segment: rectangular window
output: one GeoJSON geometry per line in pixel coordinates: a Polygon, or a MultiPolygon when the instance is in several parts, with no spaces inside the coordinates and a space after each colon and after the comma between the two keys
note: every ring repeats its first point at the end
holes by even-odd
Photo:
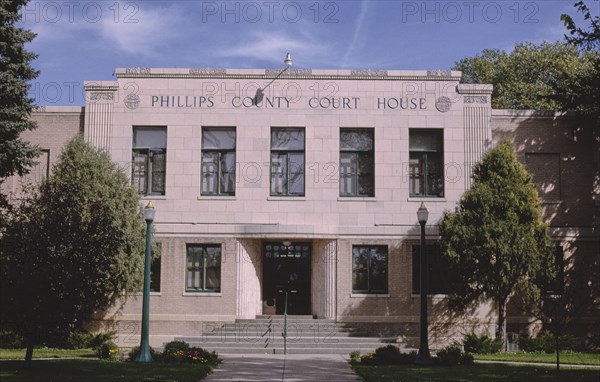
{"type": "MultiPolygon", "coordinates": [[[[450,294],[453,283],[456,281],[450,260],[441,254],[441,249],[439,245],[426,245],[424,255],[427,256],[428,278],[427,295],[440,294],[450,294]]],[[[412,245],[412,294],[420,294],[420,245],[412,245]]]]}
{"type": "Polygon", "coordinates": [[[525,153],[525,164],[527,169],[530,173],[538,191],[541,201],[561,201],[560,172],[560,154],[556,153],[525,153]]]}
{"type": "Polygon", "coordinates": [[[303,128],[272,128],[271,135],[271,164],[270,168],[271,184],[271,196],[304,196],[305,190],[305,136],[303,128]]]}
{"type": "Polygon", "coordinates": [[[352,246],[352,293],[382,294],[388,293],[388,250],[387,246],[357,246],[352,246]]]}
{"type": "Polygon", "coordinates": [[[375,192],[374,181],[374,138],[373,129],[340,129],[340,155],[339,178],[340,196],[352,196],[373,197],[375,192]]]}
{"type": "Polygon", "coordinates": [[[554,278],[548,281],[544,287],[544,293],[552,295],[559,295],[563,293],[564,289],[564,251],[562,245],[557,243],[555,247],[554,256],[554,264],[556,273],[554,278]]]}
{"type": "Polygon", "coordinates": [[[160,292],[161,282],[160,284],[161,278],[161,257],[157,257],[151,261],[150,291],[153,292],[160,292]]]}
{"type": "Polygon", "coordinates": [[[444,197],[443,156],[443,130],[439,129],[409,129],[409,192],[411,197],[444,197]]]}
{"type": "Polygon", "coordinates": [[[202,174],[201,195],[235,195],[236,159],[236,132],[235,128],[207,128],[202,128],[202,164],[201,168],[202,174]]]}
{"type": "Polygon", "coordinates": [[[132,173],[132,182],[140,194],[147,195],[165,195],[166,160],[167,131],[166,127],[134,127],[133,132],[132,173]]]}
{"type": "Polygon", "coordinates": [[[186,267],[186,291],[191,292],[220,292],[221,288],[221,245],[217,244],[187,244],[186,267]]]}

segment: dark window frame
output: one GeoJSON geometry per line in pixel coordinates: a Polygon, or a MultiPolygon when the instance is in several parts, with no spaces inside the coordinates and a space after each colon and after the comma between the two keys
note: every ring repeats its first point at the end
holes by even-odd
{"type": "Polygon", "coordinates": [[[444,136],[443,129],[409,129],[409,197],[436,198],[443,198],[445,194],[444,159],[444,136]],[[410,144],[411,136],[420,134],[427,135],[436,135],[440,146],[440,150],[434,150],[414,149],[410,144]],[[440,182],[440,191],[436,193],[430,193],[430,189],[434,181],[440,182]],[[420,187],[418,187],[420,191],[415,192],[416,187],[414,182],[419,181],[420,187]],[[418,160],[418,165],[413,165],[412,160],[418,160]],[[437,166],[437,173],[435,170],[434,162],[437,166]],[[418,172],[414,170],[418,168],[418,172]]]}
{"type": "Polygon", "coordinates": [[[221,293],[222,281],[222,265],[223,253],[221,244],[194,244],[186,244],[186,260],[185,267],[186,271],[185,280],[185,292],[194,293],[221,293]],[[206,288],[207,280],[207,259],[208,255],[207,250],[209,248],[219,248],[218,259],[218,268],[217,275],[219,286],[218,288],[206,288]],[[202,251],[202,261],[200,266],[189,265],[190,249],[199,247],[202,251]],[[190,287],[190,281],[189,277],[191,271],[195,273],[191,280],[193,285],[196,278],[196,272],[200,272],[198,276],[200,280],[200,285],[198,288],[194,287],[190,287]]]}
{"type": "Polygon", "coordinates": [[[225,155],[233,154],[233,160],[234,164],[233,173],[234,181],[236,174],[236,168],[237,132],[236,127],[202,127],[202,146],[204,142],[204,135],[205,131],[214,130],[233,131],[234,135],[235,144],[233,149],[222,149],[202,148],[201,159],[201,196],[235,196],[236,186],[235,181],[233,182],[233,191],[223,191],[221,181],[224,174],[229,174],[229,171],[223,171],[223,159],[225,155]],[[217,192],[204,192],[204,181],[208,176],[205,170],[204,159],[205,153],[210,154],[217,155],[217,159],[213,162],[217,162],[217,168],[215,172],[217,175],[216,183],[217,192]]]}
{"type": "MultiPolygon", "coordinates": [[[[167,152],[166,143],[164,148],[135,146],[135,143],[132,146],[132,182],[140,195],[160,195],[162,196],[166,194],[166,173],[167,159],[166,161],[167,152]],[[143,169],[139,170],[136,163],[136,155],[145,157],[143,169]],[[162,181],[159,187],[155,189],[154,178],[158,173],[162,173],[162,181]],[[158,157],[163,156],[162,171],[158,165],[158,157]],[[144,186],[140,188],[140,180],[144,181],[144,186]],[[134,183],[137,178],[139,183],[134,183]],[[154,170],[156,166],[159,170],[154,170]]],[[[166,134],[168,129],[164,126],[133,126],[133,143],[136,139],[136,134],[138,130],[149,129],[164,130],[166,134]]]]}
{"type": "Polygon", "coordinates": [[[352,245],[352,294],[389,294],[389,247],[386,245],[352,245]],[[376,249],[384,250],[385,256],[385,272],[383,282],[384,288],[376,289],[371,285],[377,284],[371,280],[375,277],[372,273],[373,270],[371,266],[372,262],[372,253],[369,251],[376,249]],[[360,270],[355,267],[355,249],[358,250],[365,249],[369,250],[366,273],[367,277],[367,289],[362,289],[356,288],[356,279],[358,278],[357,274],[360,270]]]}
{"type": "MultiPolygon", "coordinates": [[[[453,283],[458,281],[452,276],[456,274],[452,271],[450,260],[442,255],[440,244],[425,244],[425,255],[428,256],[427,260],[428,272],[428,278],[427,295],[447,295],[451,293],[453,283]]],[[[411,293],[414,295],[420,295],[420,244],[412,244],[411,248],[412,264],[412,284],[411,293]]]]}
{"type": "Polygon", "coordinates": [[[306,172],[305,168],[306,164],[306,130],[302,127],[272,127],[270,139],[271,140],[270,161],[270,196],[277,197],[304,197],[306,192],[306,172]],[[273,133],[276,131],[284,131],[287,130],[301,130],[303,135],[303,149],[281,149],[273,147],[273,133]],[[299,193],[291,193],[290,190],[290,155],[299,155],[302,155],[302,172],[293,172],[293,174],[302,174],[302,191],[299,193]],[[274,193],[273,185],[274,181],[274,175],[279,174],[274,171],[274,155],[283,156],[285,159],[285,169],[284,192],[280,193],[274,193]]]}
{"type": "Polygon", "coordinates": [[[339,197],[375,197],[375,145],[374,128],[340,128],[340,138],[339,191],[339,197]],[[373,145],[370,150],[352,149],[342,149],[342,134],[350,132],[363,132],[369,134],[373,145]],[[372,188],[370,193],[363,193],[359,192],[365,187],[361,187],[361,180],[366,179],[361,176],[360,168],[364,160],[370,161],[370,172],[368,172],[372,188]],[[342,158],[344,156],[349,156],[354,157],[352,161],[355,165],[354,171],[348,175],[343,173],[342,158]],[[355,185],[354,192],[342,193],[342,184],[346,177],[354,177],[353,181],[355,185]]]}

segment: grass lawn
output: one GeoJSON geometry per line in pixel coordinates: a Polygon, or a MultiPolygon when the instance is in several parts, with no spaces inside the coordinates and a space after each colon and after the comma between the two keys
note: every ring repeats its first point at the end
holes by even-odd
{"type": "MultiPolygon", "coordinates": [[[[96,352],[91,349],[65,349],[43,348],[34,348],[33,354],[33,358],[92,358],[96,357],[96,352]]],[[[0,360],[20,360],[24,359],[26,349],[0,349],[0,360]]]]}
{"type": "MultiPolygon", "coordinates": [[[[536,353],[515,352],[517,353],[480,354],[474,354],[475,360],[490,360],[505,361],[528,362],[539,362],[556,363],[556,354],[536,353]]],[[[566,363],[582,365],[600,365],[600,353],[587,353],[565,352],[560,354],[560,363],[566,363]]]]}
{"type": "Polygon", "coordinates": [[[31,370],[21,370],[22,361],[0,361],[0,381],[5,382],[33,382],[37,381],[52,382],[74,382],[84,381],[88,382],[123,381],[189,382],[195,382],[207,375],[213,368],[208,365],[161,363],[142,364],[127,362],[112,362],[89,359],[76,359],[74,360],[33,360],[31,370]]]}
{"type": "Polygon", "coordinates": [[[580,369],[563,369],[558,376],[554,368],[549,367],[520,365],[516,366],[503,364],[475,364],[466,366],[443,366],[421,367],[410,365],[386,366],[354,366],[355,371],[368,382],[385,382],[408,381],[412,382],[429,381],[475,382],[488,381],[533,382],[561,382],[565,381],[590,382],[598,382],[600,378],[600,370],[580,369]]]}

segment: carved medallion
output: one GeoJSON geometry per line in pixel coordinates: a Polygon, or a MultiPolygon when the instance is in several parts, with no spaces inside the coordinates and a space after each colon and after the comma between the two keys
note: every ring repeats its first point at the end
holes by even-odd
{"type": "Polygon", "coordinates": [[[451,102],[450,98],[445,96],[440,96],[436,101],[435,105],[437,110],[441,112],[446,112],[450,110],[451,106],[451,102]]]}
{"type": "Polygon", "coordinates": [[[140,97],[136,94],[130,94],[125,97],[124,101],[125,105],[128,109],[134,110],[138,108],[140,103],[140,97]]]}

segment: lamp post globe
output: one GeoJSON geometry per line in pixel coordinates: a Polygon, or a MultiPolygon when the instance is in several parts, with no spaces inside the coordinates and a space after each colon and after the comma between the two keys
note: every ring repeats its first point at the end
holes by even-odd
{"type": "Polygon", "coordinates": [[[424,203],[422,202],[417,212],[417,216],[420,227],[421,236],[420,237],[420,341],[418,354],[415,363],[418,365],[431,365],[433,362],[429,349],[428,340],[427,293],[428,279],[428,272],[427,257],[425,254],[425,225],[428,219],[429,213],[424,203]]]}
{"type": "Polygon", "coordinates": [[[150,278],[151,256],[152,225],[155,215],[155,210],[151,200],[146,206],[143,211],[144,218],[146,222],[146,243],[145,254],[144,277],[143,295],[142,318],[142,322],[140,346],[140,352],[134,361],[141,363],[148,363],[152,362],[152,357],[150,353],[149,340],[149,306],[150,278]]]}

